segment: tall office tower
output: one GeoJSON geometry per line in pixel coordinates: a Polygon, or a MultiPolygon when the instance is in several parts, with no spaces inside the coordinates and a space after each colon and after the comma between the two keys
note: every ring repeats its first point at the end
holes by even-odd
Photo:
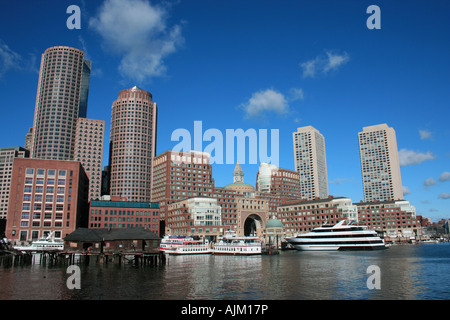
{"type": "Polygon", "coordinates": [[[362,128],[364,132],[359,132],[359,141],[361,165],[363,184],[365,202],[394,200],[403,199],[402,185],[397,144],[395,130],[387,126],[387,124],[382,124],[362,128]]]}
{"type": "Polygon", "coordinates": [[[261,163],[259,167],[259,171],[257,173],[256,189],[257,191],[266,192],[270,192],[271,188],[272,176],[278,169],[278,167],[272,164],[265,163],[261,163]]]}
{"type": "Polygon", "coordinates": [[[0,219],[6,219],[7,214],[8,210],[8,204],[10,191],[11,179],[13,167],[13,163],[15,158],[29,158],[29,151],[23,148],[19,147],[7,147],[5,148],[0,148],[0,219]]]}
{"type": "Polygon", "coordinates": [[[89,178],[89,200],[93,200],[100,199],[101,193],[103,154],[103,146],[105,126],[105,121],[82,118],[78,118],[76,128],[76,132],[74,156],[74,160],[81,162],[89,178]]]}
{"type": "Polygon", "coordinates": [[[86,113],[88,78],[91,72],[83,71],[84,66],[90,66],[90,62],[84,61],[84,52],[78,49],[64,46],[55,46],[48,49],[42,54],[36,101],[33,128],[33,136],[31,150],[31,158],[59,160],[73,160],[76,122],[79,116],[81,96],[84,100],[83,112],[86,113]]]}
{"type": "Polygon", "coordinates": [[[30,129],[29,127],[29,132],[26,134],[25,139],[24,149],[28,150],[29,152],[31,149],[33,133],[33,127],[31,127],[30,129]]]}
{"type": "Polygon", "coordinates": [[[156,103],[152,101],[152,94],[135,86],[133,88],[120,91],[118,98],[112,105],[110,144],[110,195],[126,197],[128,201],[146,202],[150,202],[152,185],[152,163],[156,150],[157,108],[156,103]]]}
{"type": "Polygon", "coordinates": [[[315,198],[319,198],[323,199],[328,197],[328,185],[325,142],[323,135],[318,130],[311,126],[305,126],[307,127],[298,128],[297,131],[293,133],[293,143],[295,167],[300,176],[300,182],[301,196],[303,199],[314,200],[315,198]]]}

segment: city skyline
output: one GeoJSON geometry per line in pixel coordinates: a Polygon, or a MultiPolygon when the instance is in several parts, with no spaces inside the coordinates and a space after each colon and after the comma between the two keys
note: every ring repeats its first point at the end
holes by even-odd
{"type": "MultiPolygon", "coordinates": [[[[385,123],[396,130],[402,179],[406,199],[417,208],[417,214],[436,220],[449,217],[450,189],[450,152],[447,141],[450,132],[447,126],[449,93],[448,88],[450,67],[447,61],[450,46],[445,33],[449,25],[445,15],[450,5],[444,2],[410,4],[406,7],[396,2],[378,1],[382,19],[381,30],[370,30],[366,27],[368,0],[356,3],[328,2],[318,4],[311,1],[286,2],[262,1],[257,3],[232,1],[224,3],[198,1],[195,5],[183,0],[176,3],[114,0],[110,1],[49,1],[44,4],[24,0],[21,7],[8,3],[2,4],[0,43],[0,86],[2,118],[2,147],[24,146],[25,136],[32,124],[37,89],[40,55],[48,48],[55,46],[69,46],[85,51],[85,59],[92,61],[87,118],[105,120],[105,136],[103,165],[107,165],[111,106],[119,91],[137,86],[151,93],[158,104],[158,136],[156,156],[171,149],[178,143],[170,139],[173,131],[181,127],[194,134],[194,121],[203,121],[203,131],[214,128],[224,133],[226,129],[279,129],[279,167],[295,171],[292,146],[292,134],[297,128],[312,125],[323,134],[326,145],[329,194],[336,196],[346,196],[357,202],[364,200],[357,134],[365,127],[385,123]],[[81,30],[69,30],[66,25],[68,5],[79,5],[81,12],[81,30]],[[125,20],[127,16],[137,17],[132,22],[125,20]]],[[[213,164],[213,177],[218,188],[230,183],[235,164],[213,164]]],[[[245,182],[255,185],[259,164],[248,164],[248,152],[246,162],[241,164],[246,175],[245,182]]]]}

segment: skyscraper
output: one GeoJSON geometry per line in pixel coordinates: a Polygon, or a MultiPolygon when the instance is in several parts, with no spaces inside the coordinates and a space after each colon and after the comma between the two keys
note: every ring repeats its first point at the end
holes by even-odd
{"type": "Polygon", "coordinates": [[[77,123],[74,156],[74,160],[81,162],[89,178],[89,200],[99,199],[101,195],[102,169],[103,159],[103,141],[104,137],[105,121],[101,120],[88,119],[84,118],[78,118],[77,123]]]}
{"type": "Polygon", "coordinates": [[[111,196],[119,196],[126,197],[128,201],[150,202],[152,185],[152,162],[156,152],[157,104],[153,102],[151,93],[134,86],[133,88],[120,91],[118,98],[112,105],[110,143],[110,192],[111,196]]]}
{"type": "Polygon", "coordinates": [[[7,147],[5,148],[0,148],[0,219],[6,219],[7,217],[9,197],[10,192],[12,169],[13,171],[13,163],[15,158],[29,158],[29,152],[27,149],[19,147],[7,147]]]}
{"type": "Polygon", "coordinates": [[[55,46],[48,49],[42,54],[36,101],[33,128],[33,135],[31,149],[31,158],[62,160],[72,160],[74,153],[75,132],[76,122],[79,116],[80,106],[80,100],[83,104],[82,113],[86,115],[87,105],[87,96],[90,72],[90,62],[84,61],[84,52],[78,49],[64,46],[55,46]]]}
{"type": "Polygon", "coordinates": [[[363,184],[365,202],[394,200],[403,199],[403,195],[401,177],[396,136],[395,130],[387,126],[387,124],[381,124],[362,128],[364,132],[359,132],[359,142],[361,165],[363,184]]]}
{"type": "Polygon", "coordinates": [[[298,128],[296,132],[293,133],[293,146],[294,152],[295,170],[300,174],[300,190],[302,199],[314,200],[315,198],[319,198],[323,199],[328,197],[328,185],[325,142],[323,135],[318,130],[311,126],[305,126],[307,127],[298,128]]]}

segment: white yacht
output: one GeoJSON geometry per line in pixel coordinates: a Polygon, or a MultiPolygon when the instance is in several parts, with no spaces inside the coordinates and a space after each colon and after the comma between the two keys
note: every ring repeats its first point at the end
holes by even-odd
{"type": "Polygon", "coordinates": [[[261,254],[261,241],[258,237],[254,236],[246,236],[238,237],[234,231],[227,231],[223,236],[219,237],[217,242],[214,245],[212,250],[213,254],[239,255],[257,255],[261,254]]]}
{"type": "Polygon", "coordinates": [[[60,251],[64,250],[64,243],[62,240],[54,238],[54,234],[52,231],[47,237],[43,238],[37,240],[32,242],[30,246],[15,246],[13,247],[14,249],[19,251],[34,252],[39,252],[43,251],[47,252],[52,251],[60,251]]]}
{"type": "Polygon", "coordinates": [[[366,226],[360,226],[349,224],[345,224],[345,219],[334,225],[329,225],[325,224],[320,227],[315,228],[310,232],[290,238],[286,238],[286,241],[299,250],[309,251],[332,250],[370,250],[385,249],[386,247],[384,240],[373,230],[368,230],[366,226]]]}

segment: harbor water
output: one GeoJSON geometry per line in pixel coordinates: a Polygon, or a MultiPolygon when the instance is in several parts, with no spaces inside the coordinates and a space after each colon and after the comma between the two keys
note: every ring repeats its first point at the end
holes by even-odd
{"type": "Polygon", "coordinates": [[[395,245],[386,250],[374,251],[315,252],[283,251],[278,255],[242,256],[204,255],[180,256],[168,256],[165,265],[143,266],[92,263],[79,266],[80,289],[68,288],[67,281],[71,274],[67,272],[67,266],[57,266],[37,264],[18,266],[0,267],[0,300],[7,300],[147,300],[333,300],[450,300],[450,243],[437,244],[395,245]],[[370,266],[378,267],[378,288],[369,288],[370,266]]]}

